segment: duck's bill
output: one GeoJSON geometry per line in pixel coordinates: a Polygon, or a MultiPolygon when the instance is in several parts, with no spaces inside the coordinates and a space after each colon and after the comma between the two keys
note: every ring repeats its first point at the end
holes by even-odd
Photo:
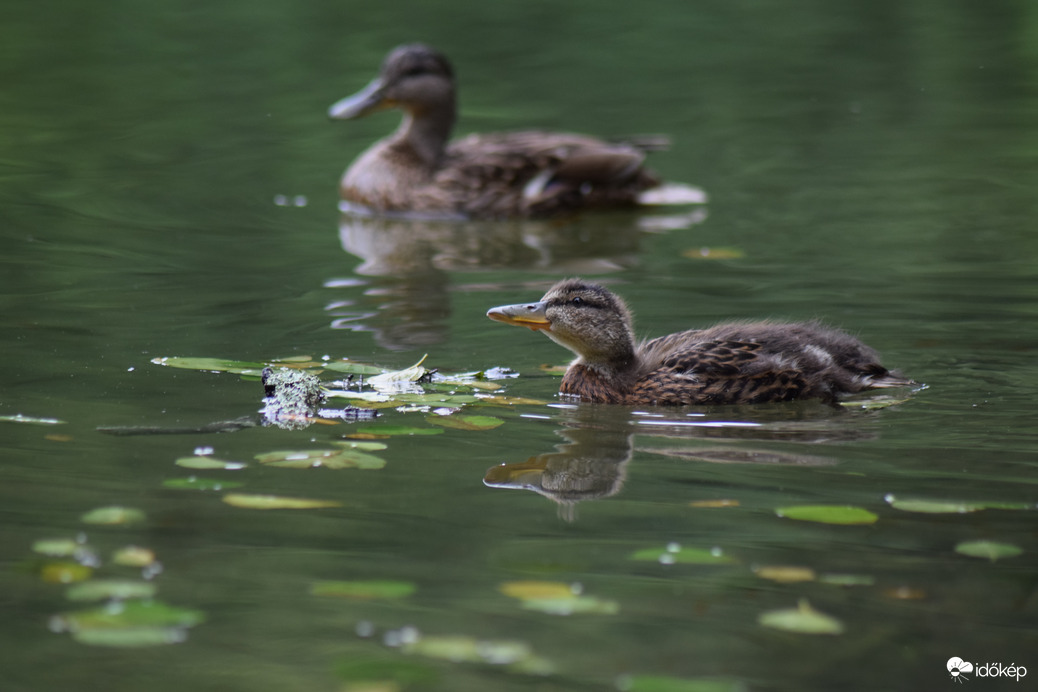
{"type": "Polygon", "coordinates": [[[487,313],[488,317],[493,320],[516,326],[526,327],[534,331],[550,331],[551,325],[545,314],[545,303],[533,303],[531,304],[522,304],[508,305],[491,308],[487,313]]]}
{"type": "Polygon", "coordinates": [[[328,114],[331,119],[355,119],[376,111],[391,107],[385,96],[381,79],[375,79],[360,91],[333,104],[329,109],[328,114]]]}

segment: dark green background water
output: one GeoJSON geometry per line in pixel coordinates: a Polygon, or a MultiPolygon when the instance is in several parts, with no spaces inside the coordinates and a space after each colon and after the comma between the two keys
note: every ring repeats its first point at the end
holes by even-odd
{"type": "MultiPolygon", "coordinates": [[[[948,657],[1026,665],[1038,677],[1038,528],[1031,510],[931,516],[894,510],[883,496],[1036,503],[1038,323],[1038,12],[1031,3],[796,2],[783,3],[352,3],[15,3],[0,25],[0,295],[3,354],[0,413],[60,418],[63,427],[0,423],[0,666],[4,690],[339,690],[342,661],[411,659],[381,643],[381,632],[411,624],[424,633],[524,640],[557,667],[553,677],[527,677],[489,666],[425,661],[440,677],[408,690],[612,690],[622,674],[728,679],[752,689],[944,689],[948,657]],[[664,439],[632,411],[528,406],[480,410],[507,420],[496,430],[390,440],[383,471],[298,471],[252,466],[234,476],[249,491],[338,499],[343,509],[264,513],[227,507],[216,494],[162,489],[163,480],[190,475],[172,463],[202,444],[238,461],[272,449],[323,448],[348,427],[256,428],[232,434],[115,438],[94,431],[102,425],[196,425],[255,412],[261,392],[254,382],[151,365],[156,356],[214,356],[243,359],[326,354],[404,368],[428,352],[430,365],[452,372],[507,365],[521,373],[506,393],[552,401],[558,381],[537,368],[568,356],[546,338],[486,321],[487,307],[537,297],[556,277],[576,273],[608,279],[636,310],[639,335],[655,335],[730,318],[822,318],[851,330],[884,353],[884,361],[930,386],[902,405],[876,412],[837,414],[812,406],[665,413],[668,420],[762,423],[762,428],[680,428],[664,439]],[[636,214],[594,215],[550,224],[408,228],[339,223],[336,179],[353,156],[396,125],[395,115],[330,124],[326,106],[366,83],[390,46],[424,40],[450,54],[461,78],[461,132],[536,127],[612,135],[665,132],[675,144],[652,163],[664,177],[701,185],[711,196],[708,219],[688,229],[645,234],[636,214]],[[163,601],[207,614],[182,645],[128,650],[88,647],[47,629],[50,616],[76,606],[31,570],[33,540],[82,534],[103,553],[131,542],[154,549],[165,569],[156,579],[163,601]],[[569,439],[569,455],[624,467],[625,487],[611,498],[581,503],[571,523],[538,494],[486,488],[485,470],[550,452],[569,439]],[[523,610],[497,586],[514,579],[567,580],[620,604],[620,614],[558,617],[523,610]],[[404,579],[419,590],[402,604],[360,603],[311,597],[310,584],[322,579],[404,579]],[[757,626],[758,614],[802,599],[846,623],[838,638],[785,634],[757,626]],[[773,509],[790,504],[855,504],[881,515],[873,527],[836,527],[779,519],[773,509]],[[629,561],[632,550],[671,543],[722,548],[740,561],[730,566],[666,566],[629,561]],[[751,566],[777,564],[872,576],[875,585],[779,584],[755,577],[751,566]],[[828,461],[825,466],[709,463],[687,455],[718,448],[828,461]],[[136,528],[96,528],[79,522],[84,511],[111,504],[140,507],[150,519],[136,528]],[[953,546],[969,538],[1013,542],[1024,555],[994,562],[958,555],[953,546]],[[742,258],[698,261],[683,254],[703,247],[739,249],[742,258]],[[738,508],[696,509],[690,501],[735,498],[738,508]],[[306,206],[278,205],[278,196],[306,196],[306,206]],[[372,622],[380,635],[358,638],[360,621],[372,622]],[[901,586],[921,598],[894,598],[901,586]]],[[[977,679],[974,689],[1022,689],[1028,685],[977,679]]],[[[420,413],[386,417],[422,424],[420,413]]]]}

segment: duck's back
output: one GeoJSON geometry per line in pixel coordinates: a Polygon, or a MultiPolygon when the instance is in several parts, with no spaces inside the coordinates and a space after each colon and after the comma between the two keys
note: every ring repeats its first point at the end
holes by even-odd
{"type": "Polygon", "coordinates": [[[641,369],[627,396],[630,403],[691,404],[726,404],[759,403],[810,398],[833,402],[840,396],[874,388],[908,385],[912,382],[892,373],[882,366],[875,351],[847,333],[814,323],[788,324],[761,322],[726,324],[707,329],[676,333],[647,342],[639,350],[641,369]]]}

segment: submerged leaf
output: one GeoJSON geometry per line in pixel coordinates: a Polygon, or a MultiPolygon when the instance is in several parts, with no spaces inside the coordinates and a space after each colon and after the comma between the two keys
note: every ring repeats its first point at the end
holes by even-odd
{"type": "Polygon", "coordinates": [[[682,547],[675,544],[670,544],[660,548],[648,548],[636,551],[628,557],[633,560],[658,562],[662,564],[729,564],[737,562],[734,558],[723,553],[721,549],[716,547],[711,549],[691,548],[682,547]]]}
{"type": "Polygon", "coordinates": [[[411,582],[386,580],[378,581],[318,581],[311,588],[311,594],[315,596],[332,597],[342,597],[363,600],[385,599],[390,600],[399,599],[412,595],[416,589],[415,585],[411,582]]]}
{"type": "Polygon", "coordinates": [[[994,561],[998,559],[1018,556],[1022,554],[1023,550],[1016,545],[986,540],[963,541],[955,546],[955,551],[961,554],[973,557],[984,558],[994,561]]]}
{"type": "Polygon", "coordinates": [[[513,581],[501,583],[498,590],[505,595],[519,599],[556,598],[565,598],[573,596],[580,591],[572,585],[564,582],[552,581],[542,581],[531,580],[527,581],[513,581]]]}
{"type": "Polygon", "coordinates": [[[311,509],[341,507],[341,503],[333,501],[266,495],[231,493],[222,497],[225,503],[235,507],[242,508],[263,510],[282,509],[311,509]]]}
{"type": "Polygon", "coordinates": [[[844,625],[837,619],[812,608],[806,600],[802,599],[796,608],[775,610],[762,613],[758,618],[758,623],[763,626],[776,629],[803,634],[827,634],[838,635],[844,631],[844,625]]]}
{"type": "Polygon", "coordinates": [[[131,648],[174,644],[184,642],[187,637],[185,628],[177,627],[145,626],[144,627],[108,628],[91,628],[76,630],[72,632],[73,639],[82,644],[118,648],[131,648]]]}
{"type": "Polygon", "coordinates": [[[205,621],[204,612],[171,606],[156,600],[130,600],[114,605],[107,605],[90,609],[66,612],[55,617],[52,623],[53,629],[78,632],[90,629],[95,630],[107,630],[164,627],[187,628],[205,621]]]}
{"type": "Polygon", "coordinates": [[[140,523],[144,521],[146,517],[145,513],[139,509],[116,506],[110,506],[94,509],[81,516],[81,521],[89,524],[112,525],[140,523]]]}
{"type": "Polygon", "coordinates": [[[733,247],[702,247],[689,249],[682,252],[682,256],[690,259],[709,260],[717,260],[740,259],[745,257],[745,252],[739,248],[733,247]]]}
{"type": "Polygon", "coordinates": [[[31,551],[52,557],[71,557],[77,554],[83,549],[83,545],[79,542],[73,539],[45,539],[35,541],[32,545],[31,551]]]}
{"type": "Polygon", "coordinates": [[[858,525],[875,523],[878,519],[877,515],[865,509],[853,506],[806,505],[800,506],[779,507],[775,511],[778,516],[798,520],[840,525],[858,525]]]}
{"type": "Polygon", "coordinates": [[[819,576],[818,581],[822,583],[840,586],[872,586],[875,582],[875,577],[868,575],[842,574],[823,574],[819,576]]]}
{"type": "Polygon", "coordinates": [[[478,430],[489,430],[497,427],[503,424],[503,420],[492,416],[472,415],[453,415],[447,416],[433,415],[426,418],[427,421],[448,428],[473,431],[478,430]]]}

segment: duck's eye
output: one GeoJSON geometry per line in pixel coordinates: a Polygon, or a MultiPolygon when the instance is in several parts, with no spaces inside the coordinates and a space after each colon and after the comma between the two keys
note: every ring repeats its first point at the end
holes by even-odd
{"type": "Polygon", "coordinates": [[[576,297],[571,300],[571,304],[577,306],[581,306],[584,302],[581,297],[576,297]]]}

